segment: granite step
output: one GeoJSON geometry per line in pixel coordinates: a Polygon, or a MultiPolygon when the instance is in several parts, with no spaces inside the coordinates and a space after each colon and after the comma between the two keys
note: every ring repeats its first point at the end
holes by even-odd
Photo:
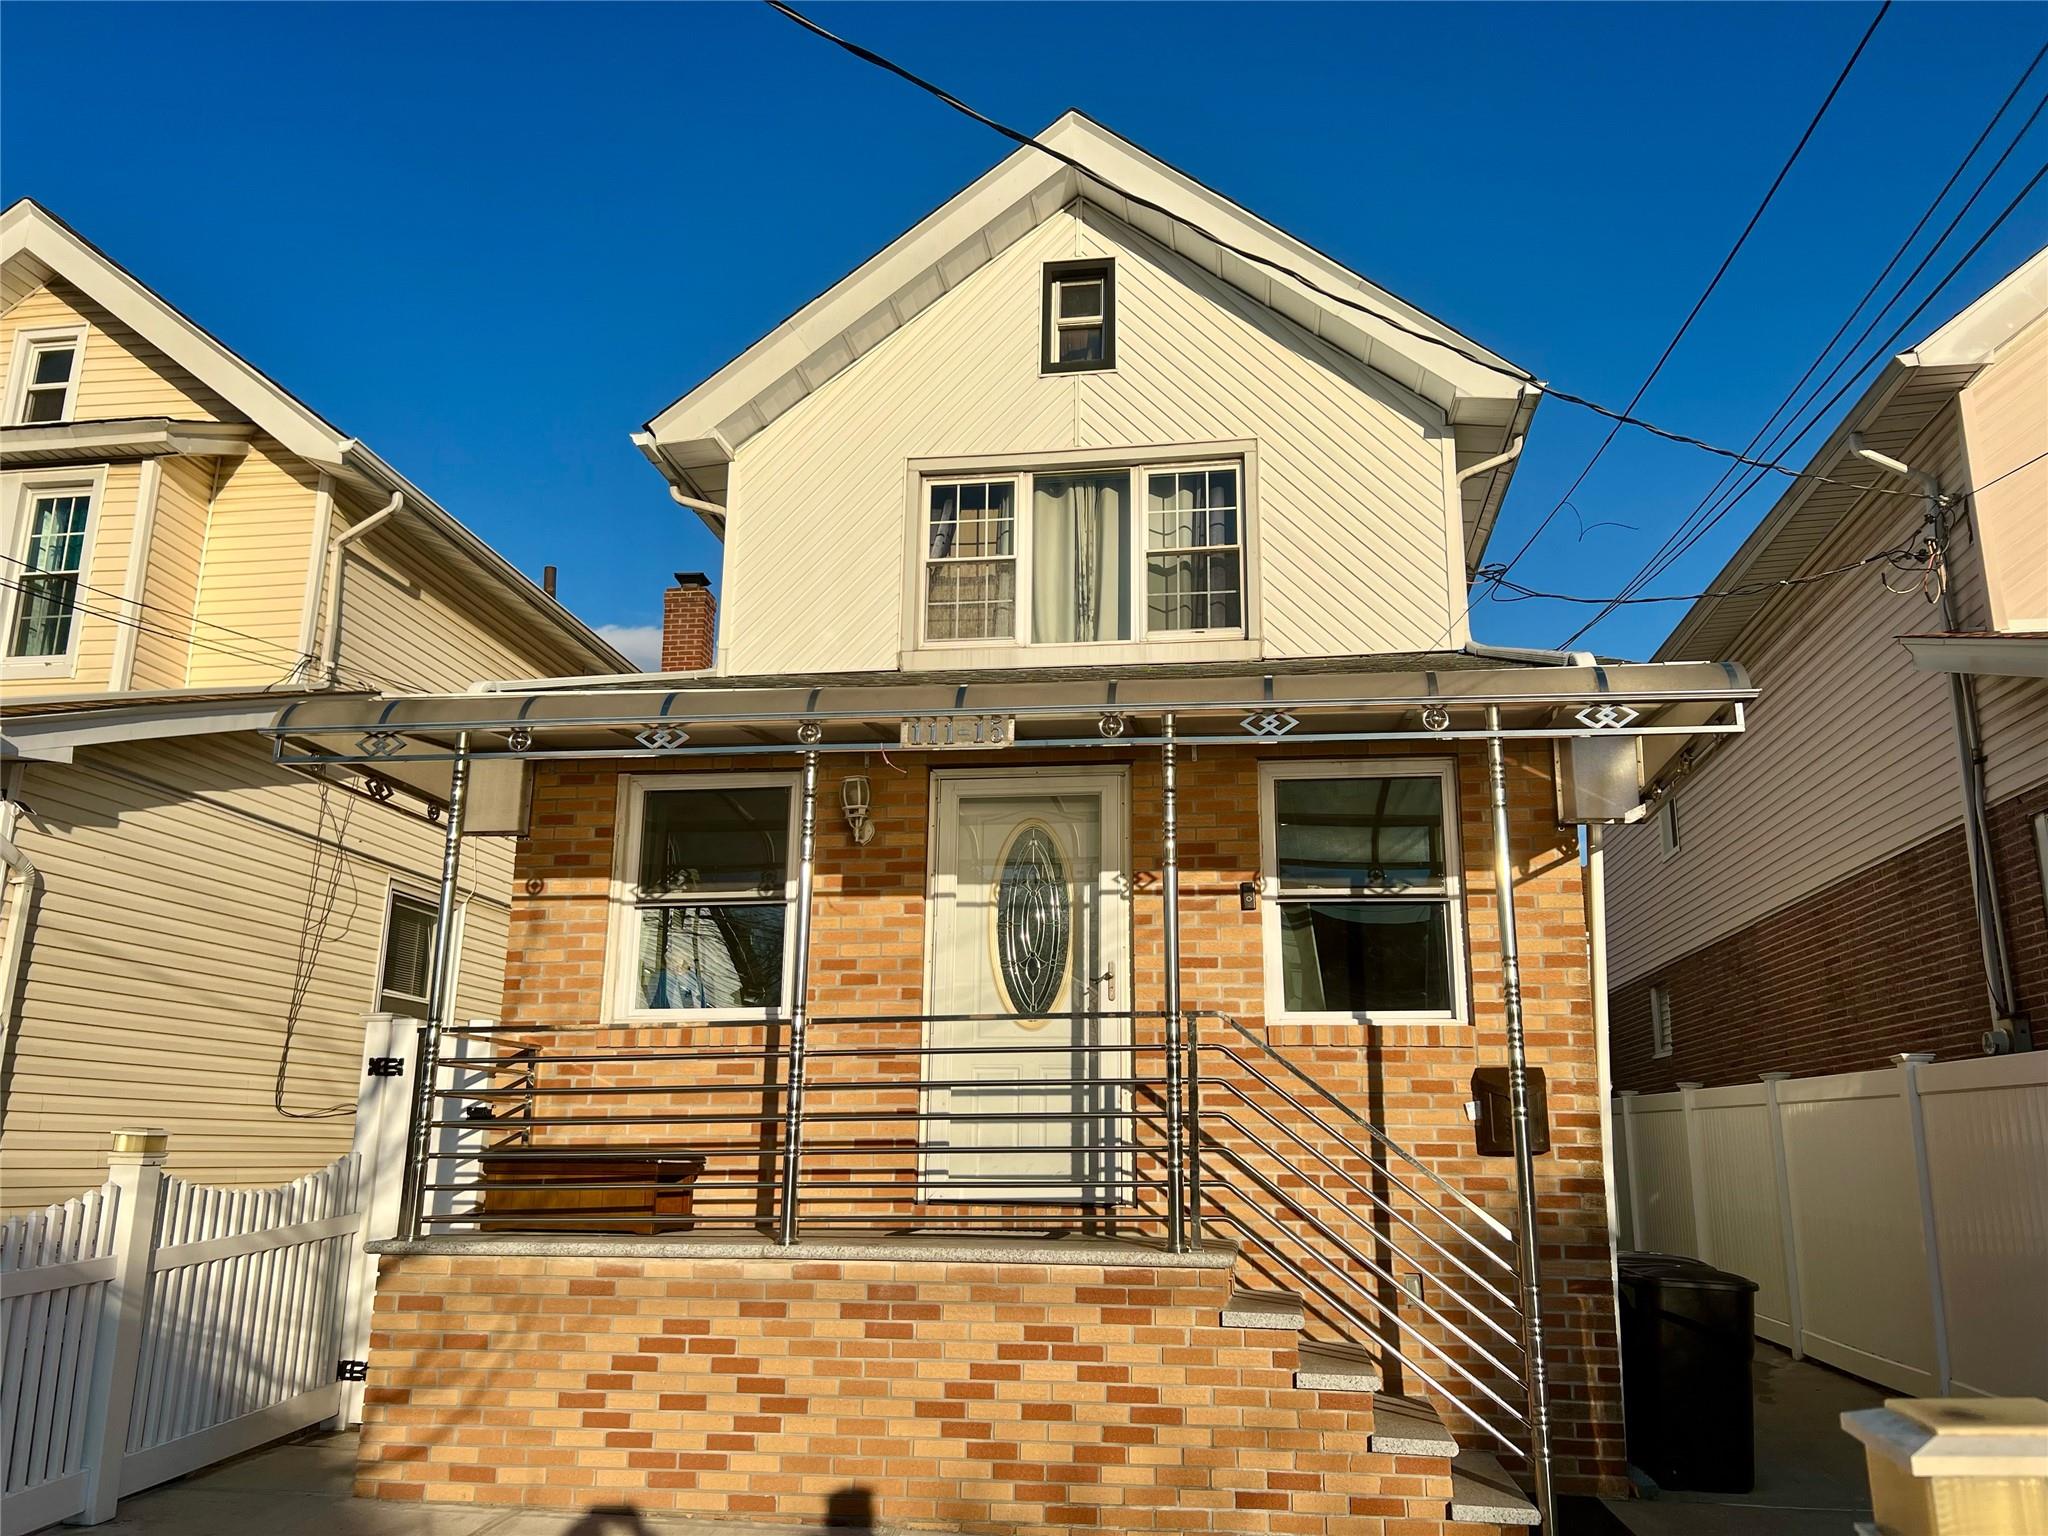
{"type": "Polygon", "coordinates": [[[1305,1324],[1305,1307],[1299,1298],[1285,1292],[1240,1287],[1234,1289],[1220,1317],[1221,1326],[1234,1328],[1297,1331],[1305,1324]]]}
{"type": "Polygon", "coordinates": [[[1539,1512],[1491,1454],[1469,1448],[1460,1450],[1451,1463],[1452,1495],[1446,1514],[1451,1521],[1532,1529],[1540,1525],[1539,1512]]]}
{"type": "Polygon", "coordinates": [[[1369,1443],[1372,1452],[1389,1455],[1457,1457],[1460,1448],[1434,1406],[1424,1399],[1388,1394],[1376,1396],[1373,1411],[1373,1427],[1369,1443]]]}
{"type": "Polygon", "coordinates": [[[1374,1352],[1356,1345],[1324,1341],[1304,1341],[1300,1346],[1294,1381],[1296,1387],[1311,1390],[1378,1393],[1383,1380],[1374,1352]]]}

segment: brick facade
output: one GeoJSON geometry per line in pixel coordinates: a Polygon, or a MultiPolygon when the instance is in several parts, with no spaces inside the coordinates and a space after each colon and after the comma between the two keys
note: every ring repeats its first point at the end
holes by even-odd
{"type": "Polygon", "coordinates": [[[1443,1520],[1450,1481],[1442,1458],[1371,1453],[1372,1396],[1295,1388],[1296,1336],[1220,1325],[1231,1284],[1227,1271],[998,1264],[442,1258],[387,1259],[377,1304],[378,1352],[359,1490],[372,1496],[579,1508],[629,1501],[640,1509],[856,1524],[854,1517],[988,1531],[1067,1529],[1337,1533],[1480,1532],[1443,1520]]]}
{"type": "MultiPolygon", "coordinates": [[[[1615,1087],[1666,1092],[1683,1080],[1715,1085],[1752,1081],[1765,1070],[1807,1076],[1877,1068],[1902,1051],[1933,1051],[1938,1057],[1976,1056],[1990,1019],[1964,836],[1961,823],[1616,989],[1611,1000],[1615,1087]],[[1650,987],[1667,988],[1673,1023],[1673,1054],[1653,1059],[1650,1041],[1650,987]]],[[[2020,1009],[2034,1019],[2037,1042],[2048,1017],[2048,915],[2031,817],[2048,809],[2048,782],[2008,797],[1989,809],[1990,842],[2020,1009]]]]}
{"type": "Polygon", "coordinates": [[[663,672],[700,671],[712,668],[715,656],[716,598],[710,588],[708,578],[701,573],[677,573],[675,585],[664,591],[661,666],[663,672]]]}
{"type": "MultiPolygon", "coordinates": [[[[1472,1069],[1505,1061],[1484,755],[1470,744],[1458,749],[1456,803],[1463,860],[1471,1025],[1381,1027],[1267,1025],[1260,913],[1240,909],[1239,884],[1259,873],[1258,756],[1318,757],[1309,747],[1184,753],[1180,799],[1184,1002],[1235,1017],[1501,1221],[1513,1224],[1512,1162],[1477,1156],[1467,1106],[1472,1069]]],[[[1562,1489],[1613,1492],[1624,1488],[1603,1164],[1580,867],[1574,833],[1556,825],[1548,748],[1510,753],[1510,796],[1530,1061],[1547,1072],[1553,1151],[1539,1160],[1556,1463],[1562,1489]]],[[[922,1012],[931,759],[915,754],[896,762],[827,756],[822,770],[811,998],[822,1043],[835,1015],[922,1012]],[[857,847],[837,812],[842,775],[869,775],[876,837],[857,847]]],[[[515,881],[504,1021],[540,1039],[557,1029],[580,1028],[579,1051],[604,1042],[700,1047],[759,1044],[768,1025],[592,1031],[605,981],[609,891],[621,773],[646,765],[537,766],[533,835],[522,844],[515,881]]],[[[1500,1419],[1478,1392],[1437,1365],[1446,1355],[1497,1389],[1502,1378],[1407,1294],[1413,1289],[1508,1359],[1512,1353],[1450,1307],[1461,1280],[1355,1191],[1364,1184],[1394,1213],[1455,1247],[1442,1208],[1409,1197],[1227,1062],[1202,1069],[1243,1092],[1236,1114],[1290,1149],[1290,1163],[1262,1162],[1282,1188],[1387,1268],[1386,1277],[1316,1271],[1334,1289],[1366,1284],[1400,1317],[1404,1343],[1451,1382],[1467,1415],[1500,1419]]],[[[382,1480],[373,1463],[413,1455],[421,1425],[442,1423],[446,1384],[525,1393],[531,1333],[522,1281],[558,1288],[540,1260],[506,1260],[501,1271],[464,1262],[465,1289],[503,1288],[508,1303],[419,1356],[394,1315],[372,1365],[375,1393],[366,1439],[373,1489],[405,1496],[415,1483],[382,1480]]],[[[1121,763],[1129,777],[1135,1007],[1157,1008],[1163,983],[1159,891],[1160,780],[1156,752],[1110,749],[1090,753],[1006,752],[990,771],[1121,763]]],[[[591,1462],[534,1432],[569,1418],[520,1419],[521,1434],[488,1455],[499,1490],[542,1487],[552,1465],[582,1465],[580,1490],[644,1502],[653,1462],[591,1462]]],[[[889,1163],[917,1137],[887,1117],[917,1103],[914,1059],[901,1088],[868,1093],[879,1127],[863,1165],[903,1168],[902,1211],[917,1212],[914,1156],[889,1163]]],[[[1293,1215],[1219,1186],[1205,1202],[1216,1238],[1238,1235],[1222,1217],[1307,1230],[1293,1215]]],[[[920,1026],[838,1026],[834,1044],[915,1044],[920,1026]]],[[[593,1371],[638,1404],[667,1389],[655,1364],[647,1373],[593,1371]]],[[[860,1455],[814,1418],[800,1432],[833,1448],[779,1442],[786,1455],[860,1455]]],[[[437,1285],[408,1257],[397,1274],[400,1295],[425,1296],[437,1285]]],[[[649,1291],[626,1326],[652,1336],[667,1325],[649,1291]]],[[[1270,1160],[1219,1119],[1204,1126],[1213,1140],[1270,1160]]],[[[759,1067],[729,1062],[696,1067],[704,1080],[731,1080],[759,1067]]],[[[1303,1289],[1246,1261],[1240,1281],[1303,1289]]],[[[1121,1311],[1102,1323],[1143,1340],[1144,1319],[1121,1311]]],[[[1310,1294],[1311,1333],[1340,1333],[1310,1294]]],[[[630,1140],[631,1126],[574,1132],[583,1139],[630,1140]]],[[[690,764],[699,770],[764,769],[754,760],[690,764]]],[[[1188,1528],[1323,1530],[1253,1522],[1188,1528]]],[[[854,1161],[824,1155],[806,1173],[822,1175],[854,1161]]],[[[1201,1471],[1196,1487],[1235,1490],[1201,1471]]],[[[1388,1390],[1420,1390],[1393,1371],[1388,1390]]],[[[729,1431],[694,1420],[688,1433],[729,1431]]],[[[690,1065],[662,1063],[670,1082],[690,1065]]]]}

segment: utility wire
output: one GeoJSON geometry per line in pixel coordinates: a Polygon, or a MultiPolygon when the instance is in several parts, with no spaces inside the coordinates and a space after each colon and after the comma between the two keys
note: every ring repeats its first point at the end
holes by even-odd
{"type": "MultiPolygon", "coordinates": [[[[2034,56],[1950,176],[1869,287],[1746,445],[1745,454],[1758,452],[1758,446],[1913,245],[2048,53],[2046,44],[2034,56]]],[[[1825,414],[1825,407],[1794,432],[1798,420],[1855,355],[1885,313],[1897,304],[1977,201],[2048,103],[2046,94],[1913,271],[1898,286],[1835,365],[1762,448],[1763,456],[1777,456],[1798,443],[1825,414]]],[[[1738,476],[1739,466],[1730,466],[1621,590],[1625,594],[1646,585],[1679,559],[1763,480],[1760,471],[1709,512],[1710,507],[1730,479],[1738,476]]],[[[1880,348],[1851,375],[1851,381],[1862,376],[1886,351],[1880,348]]],[[[1605,618],[1598,613],[1563,643],[1567,646],[1605,618]]]]}
{"type": "Polygon", "coordinates": [[[1732,449],[1660,425],[1542,381],[1525,370],[1418,328],[1385,310],[1329,288],[1293,266],[1235,244],[1190,219],[1109,180],[1077,158],[982,113],[948,91],[878,53],[834,33],[781,0],[764,0],[764,4],[803,28],[860,59],[903,80],[1018,145],[1036,149],[1138,208],[1143,208],[1189,230],[1217,248],[1287,278],[1332,303],[1369,316],[1403,334],[1457,355],[1480,367],[1538,389],[1544,394],[1660,438],[1794,478],[1829,480],[1824,476],[1769,461],[1750,458],[1732,449]]]}
{"type": "MultiPolygon", "coordinates": [[[[272,648],[301,665],[313,658],[275,639],[200,618],[196,615],[97,586],[74,577],[74,589],[106,597],[128,607],[168,614],[193,627],[193,632],[202,627],[272,648]]],[[[60,574],[40,570],[23,558],[0,553],[0,560],[21,568],[24,575],[45,575],[60,574]]]]}
{"type": "MultiPolygon", "coordinates": [[[[1560,498],[1506,563],[1508,572],[1525,556],[1605,455],[1626,420],[1647,393],[1730,268],[1803,153],[1890,8],[1891,0],[1883,0],[1810,120],[1727,253],[1623,410],[1615,415],[1606,436],[1560,498]]],[[[1464,614],[1469,615],[1475,596],[1469,600],[1464,614]]]]}

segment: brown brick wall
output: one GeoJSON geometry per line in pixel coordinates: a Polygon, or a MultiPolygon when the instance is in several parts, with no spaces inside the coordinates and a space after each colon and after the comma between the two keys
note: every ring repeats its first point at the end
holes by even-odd
{"type": "Polygon", "coordinates": [[[1371,1454],[1371,1397],[1296,1389],[1294,1335],[1222,1328],[1227,1272],[1075,1266],[411,1257],[384,1260],[358,1491],[386,1498],[583,1508],[628,1503],[648,1512],[715,1513],[824,1522],[834,1511],[980,1531],[1159,1530],[1410,1536],[1485,1529],[1444,1522],[1449,1483],[1443,1460],[1371,1454]]]}
{"type": "MultiPolygon", "coordinates": [[[[1466,1106],[1473,1067],[1505,1061],[1483,755],[1468,748],[1460,756],[1456,799],[1466,886],[1472,1026],[1269,1027],[1264,1020],[1261,915],[1240,910],[1238,887],[1259,869],[1256,750],[1185,753],[1180,787],[1185,1004],[1235,1016],[1500,1220],[1513,1224],[1512,1163],[1476,1155],[1466,1106]]],[[[1539,1160],[1557,1455],[1563,1487],[1616,1489],[1621,1471],[1615,1349],[1580,869],[1574,836],[1556,827],[1547,750],[1510,758],[1511,799],[1530,1060],[1547,1071],[1554,1151],[1539,1160]]],[[[1410,1220],[1508,1291],[1508,1276],[1472,1251],[1475,1222],[1417,1177],[1410,1197],[1241,1071],[1217,1059],[1205,1103],[1224,1107],[1285,1157],[1266,1152],[1216,1118],[1206,1128],[1386,1269],[1380,1277],[1337,1259],[1299,1214],[1221,1189],[1228,1168],[1214,1166],[1209,1211],[1302,1238],[1325,1254],[1310,1271],[1350,1306],[1371,1312],[1360,1286],[1399,1316],[1409,1353],[1454,1388],[1468,1412],[1501,1418],[1442,1358],[1448,1356],[1514,1401],[1499,1373],[1393,1285],[1424,1275],[1424,1298],[1508,1364],[1518,1357],[1453,1300],[1484,1295],[1397,1221],[1410,1220]],[[1220,1080],[1231,1080],[1253,1103],[1230,1103],[1220,1080]],[[1377,1215],[1358,1183],[1386,1202],[1377,1215]]],[[[894,763],[827,758],[823,767],[812,992],[818,1043],[912,1046],[918,1026],[835,1026],[833,1015],[922,1010],[928,759],[912,755],[894,763]],[[865,849],[853,844],[838,812],[840,776],[857,770],[870,776],[876,836],[865,849]]],[[[504,1020],[534,1037],[595,1024],[605,973],[607,903],[620,770],[609,764],[538,770],[533,835],[522,844],[515,881],[504,1020]]],[[[1160,1006],[1159,775],[1155,753],[1105,751],[1087,754],[1005,753],[990,769],[1125,761],[1130,777],[1136,1008],[1160,1006]]],[[[806,1161],[807,1180],[890,1169],[904,1182],[900,1210],[914,1212],[916,1125],[886,1118],[916,1105],[916,1063],[898,1059],[905,1087],[865,1095],[878,1120],[855,1155],[825,1151],[806,1161]]],[[[658,1047],[757,1046],[768,1031],[758,1025],[586,1032],[582,1043],[658,1047]]],[[[698,1066],[699,1081],[759,1083],[756,1064],[698,1066]]],[[[560,1139],[623,1141],[648,1133],[626,1126],[556,1132],[560,1139]]],[[[1314,1333],[1346,1332],[1310,1293],[1314,1333]]],[[[673,1084],[692,1069],[669,1061],[638,1069],[673,1084]]],[[[817,1072],[876,1075],[872,1064],[818,1064],[817,1072]]],[[[806,1218],[828,1213],[835,1202],[821,1191],[806,1206],[806,1218]]],[[[1245,1276],[1303,1291],[1284,1273],[1245,1276]]],[[[625,1069],[610,1070],[601,1085],[631,1081],[625,1069]]],[[[701,769],[767,766],[758,758],[701,769]]],[[[1270,755],[1328,756],[1302,748],[1270,755]]]]}
{"type": "MultiPolygon", "coordinates": [[[[1964,837],[1960,824],[1616,989],[1611,1000],[1613,1069],[1616,1088],[1666,1092],[1684,1080],[1713,1085],[1752,1081],[1765,1070],[1807,1076],[1876,1068],[1901,1051],[1931,1051],[1941,1057],[1976,1056],[1990,1019],[1964,837]],[[1653,984],[1667,987],[1673,1016],[1674,1052],[1664,1060],[1651,1057],[1648,995],[1653,984]]],[[[2048,807],[2048,784],[2040,784],[1990,807],[1991,845],[2020,1008],[2040,1025],[2048,1016],[2048,916],[2030,818],[2048,807]]]]}
{"type": "Polygon", "coordinates": [[[667,672],[707,670],[714,664],[716,599],[705,576],[697,573],[678,573],[677,584],[664,592],[661,670],[667,672]]]}

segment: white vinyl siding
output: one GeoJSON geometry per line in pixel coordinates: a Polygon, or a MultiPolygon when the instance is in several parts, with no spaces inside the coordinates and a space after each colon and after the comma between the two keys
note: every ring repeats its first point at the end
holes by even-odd
{"type": "Polygon", "coordinates": [[[1452,526],[1448,431],[1435,408],[1100,212],[1059,211],[745,443],[731,469],[720,669],[729,673],[891,669],[916,641],[916,589],[906,590],[906,517],[923,504],[905,490],[912,462],[978,457],[996,472],[1034,455],[1094,451],[1113,463],[1120,450],[1237,442],[1257,444],[1257,576],[1255,652],[1268,657],[1361,654],[1455,644],[1452,570],[1459,562],[1452,526]],[[1117,260],[1115,371],[1040,375],[1043,263],[1092,255],[1117,260]]]}

